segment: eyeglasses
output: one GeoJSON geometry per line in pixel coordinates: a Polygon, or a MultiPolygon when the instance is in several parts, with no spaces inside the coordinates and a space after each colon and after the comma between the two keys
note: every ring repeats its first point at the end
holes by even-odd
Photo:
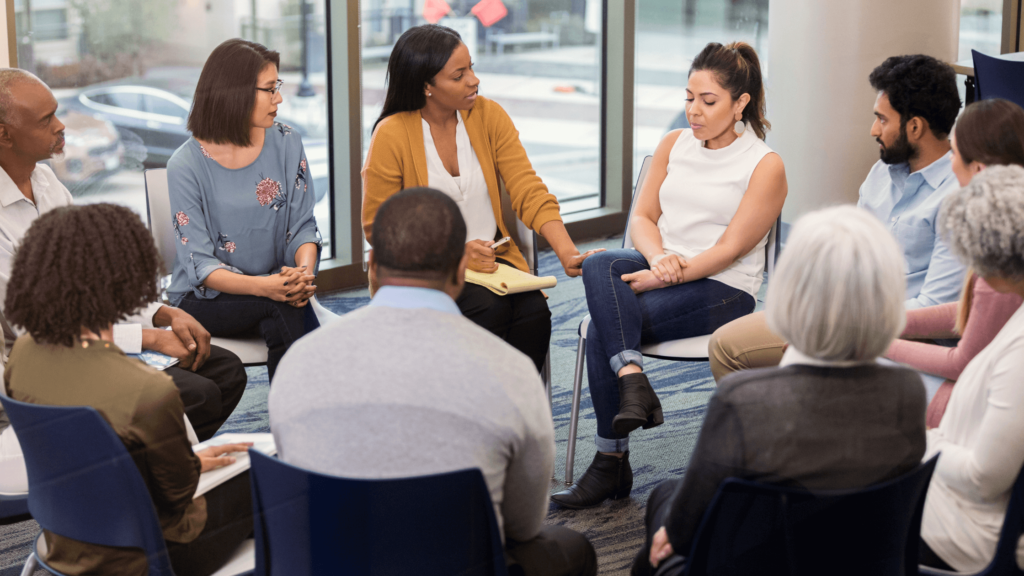
{"type": "Polygon", "coordinates": [[[276,85],[272,88],[263,88],[257,87],[256,90],[267,92],[272,95],[276,95],[279,93],[284,82],[280,79],[276,81],[276,85]]]}

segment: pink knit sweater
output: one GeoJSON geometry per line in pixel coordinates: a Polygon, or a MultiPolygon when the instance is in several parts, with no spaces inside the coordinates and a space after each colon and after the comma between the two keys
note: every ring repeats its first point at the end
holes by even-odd
{"type": "Polygon", "coordinates": [[[998,293],[982,279],[976,276],[972,304],[964,331],[956,347],[950,348],[927,343],[910,341],[904,338],[927,339],[955,338],[954,327],[956,320],[957,303],[950,303],[907,311],[907,325],[900,338],[892,343],[885,356],[890,359],[910,366],[920,371],[940,376],[955,381],[972,358],[989,344],[1016,310],[1021,306],[1022,300],[1019,295],[998,293]]]}

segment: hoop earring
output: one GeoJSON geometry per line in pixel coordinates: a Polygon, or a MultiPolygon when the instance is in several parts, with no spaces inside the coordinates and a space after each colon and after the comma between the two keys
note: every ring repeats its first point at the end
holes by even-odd
{"type": "Polygon", "coordinates": [[[734,125],[734,130],[738,135],[742,135],[746,129],[746,124],[741,120],[737,120],[734,125]]]}

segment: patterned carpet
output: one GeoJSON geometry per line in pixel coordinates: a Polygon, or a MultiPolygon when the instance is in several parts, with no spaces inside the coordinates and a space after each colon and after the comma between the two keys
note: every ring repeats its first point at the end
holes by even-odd
{"type": "MultiPolygon", "coordinates": [[[[643,513],[648,494],[660,481],[682,475],[692,451],[714,383],[706,363],[671,362],[647,359],[647,372],[663,404],[666,424],[647,431],[639,430],[633,434],[630,458],[635,477],[631,499],[606,503],[593,509],[576,511],[552,508],[547,522],[567,526],[585,534],[596,547],[602,576],[628,575],[630,562],[643,541],[643,513]]],[[[552,492],[562,489],[572,396],[572,381],[578,337],[577,328],[587,311],[582,280],[566,278],[554,253],[542,252],[539,274],[558,276],[558,287],[547,292],[554,322],[551,347],[553,380],[553,411],[556,439],[555,474],[559,481],[552,481],[552,492]]],[[[239,406],[223,428],[224,432],[269,432],[266,404],[269,385],[265,368],[249,368],[247,389],[239,406]]],[[[38,533],[38,525],[31,521],[0,527],[0,576],[17,576],[30,550],[30,543],[38,533]]],[[[596,423],[588,391],[584,384],[575,463],[576,478],[585,471],[594,455],[593,439],[596,423]]],[[[334,312],[342,314],[365,305],[370,300],[366,290],[324,294],[319,301],[334,312]]],[[[580,249],[621,247],[621,238],[580,244],[580,249]]]]}

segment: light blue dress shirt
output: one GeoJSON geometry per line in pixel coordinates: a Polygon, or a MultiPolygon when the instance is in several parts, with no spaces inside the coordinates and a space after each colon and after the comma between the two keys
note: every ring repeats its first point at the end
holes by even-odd
{"type": "Polygon", "coordinates": [[[426,288],[401,286],[383,286],[377,291],[369,305],[403,309],[429,309],[461,316],[461,312],[455,302],[445,293],[438,290],[426,288]]]}
{"type": "Polygon", "coordinates": [[[887,226],[903,249],[905,259],[907,288],[905,305],[908,310],[957,301],[962,287],[965,269],[939,237],[937,230],[938,211],[945,196],[960,189],[951,166],[951,153],[947,154],[919,171],[910,174],[908,163],[888,165],[880,161],[876,162],[860,188],[858,206],[866,209],[874,214],[887,226]]]}

